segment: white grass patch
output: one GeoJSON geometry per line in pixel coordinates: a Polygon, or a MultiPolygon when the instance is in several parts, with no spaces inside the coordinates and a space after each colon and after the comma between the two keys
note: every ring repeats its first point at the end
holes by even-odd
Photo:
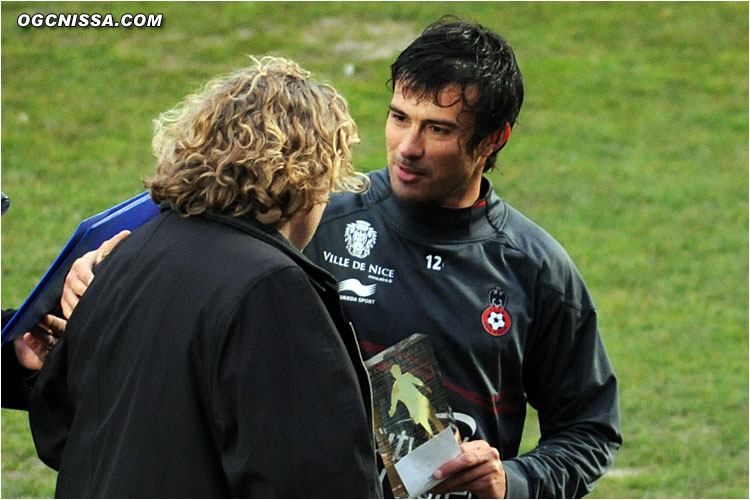
{"type": "Polygon", "coordinates": [[[604,478],[619,479],[625,479],[645,474],[649,469],[645,467],[635,467],[631,468],[625,467],[623,468],[612,468],[605,474],[604,478]]]}
{"type": "Polygon", "coordinates": [[[342,17],[319,18],[302,29],[304,42],[313,45],[326,45],[336,55],[349,58],[355,61],[370,61],[384,59],[391,59],[417,37],[419,32],[416,26],[411,23],[401,21],[387,20],[380,22],[363,22],[342,17]]]}

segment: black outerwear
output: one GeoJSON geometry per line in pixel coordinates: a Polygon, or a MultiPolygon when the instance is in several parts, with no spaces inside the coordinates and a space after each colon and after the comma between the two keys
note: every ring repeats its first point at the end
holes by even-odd
{"type": "MultiPolygon", "coordinates": [[[[28,402],[30,389],[30,385],[36,373],[23,367],[18,361],[13,340],[5,343],[2,347],[2,400],[1,404],[3,408],[25,410],[28,408],[28,402]]],[[[15,312],[15,310],[2,310],[2,325],[5,326],[6,322],[10,320],[15,312]]]]}
{"type": "Polygon", "coordinates": [[[542,229],[501,199],[493,190],[488,178],[482,181],[482,197],[473,207],[453,210],[403,202],[393,194],[386,169],[371,173],[372,188],[363,195],[341,194],[332,197],[306,255],[336,276],[346,316],[353,323],[366,358],[419,331],[430,337],[462,436],[470,440],[483,439],[499,450],[506,474],[509,498],[579,497],[586,494],[612,463],[621,443],[617,382],[597,325],[597,311],[581,276],[563,247],[542,229]],[[540,445],[526,455],[518,456],[528,403],[538,411],[541,434],[540,445]]]}
{"type": "Polygon", "coordinates": [[[182,218],[168,209],[123,241],[97,269],[96,277],[73,313],[64,336],[49,356],[32,392],[30,407],[31,427],[39,455],[46,464],[59,470],[56,497],[369,497],[381,495],[372,436],[371,405],[368,380],[351,327],[344,320],[335,286],[329,274],[311,263],[283,237],[250,219],[211,214],[182,218]]]}

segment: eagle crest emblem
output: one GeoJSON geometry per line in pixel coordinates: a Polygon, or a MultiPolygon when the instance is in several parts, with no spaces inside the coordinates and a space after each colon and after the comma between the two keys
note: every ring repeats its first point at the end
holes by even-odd
{"type": "Polygon", "coordinates": [[[367,257],[375,244],[377,239],[377,231],[366,221],[362,220],[358,220],[346,225],[345,232],[345,241],[347,251],[353,256],[360,259],[367,257]]]}

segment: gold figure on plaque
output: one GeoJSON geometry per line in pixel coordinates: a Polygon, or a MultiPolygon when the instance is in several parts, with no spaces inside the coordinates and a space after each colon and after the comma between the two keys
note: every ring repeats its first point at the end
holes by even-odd
{"type": "Polygon", "coordinates": [[[422,381],[411,373],[402,373],[400,366],[397,364],[393,364],[390,371],[395,380],[392,388],[391,399],[391,406],[389,412],[389,416],[394,416],[398,401],[402,402],[406,407],[410,416],[417,424],[422,426],[431,438],[434,434],[430,424],[431,421],[439,434],[445,427],[437,416],[428,398],[420,392],[419,387],[423,387],[431,394],[431,389],[422,381]]]}

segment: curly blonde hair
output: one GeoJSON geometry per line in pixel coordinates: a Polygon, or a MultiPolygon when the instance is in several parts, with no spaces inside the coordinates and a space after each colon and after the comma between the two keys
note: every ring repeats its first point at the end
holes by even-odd
{"type": "Polygon", "coordinates": [[[250,214],[263,224],[278,227],[291,219],[292,215],[326,201],[329,191],[363,192],[368,186],[368,178],[353,169],[350,147],[359,141],[356,125],[349,114],[347,102],[332,86],[312,81],[310,72],[303,70],[297,63],[282,58],[264,57],[259,60],[252,57],[254,64],[231,75],[210,81],[201,92],[186,97],[184,101],[157,119],[153,147],[158,160],[157,175],[143,180],[155,202],[170,201],[173,209],[183,216],[196,215],[208,210],[238,216],[250,214]]]}

